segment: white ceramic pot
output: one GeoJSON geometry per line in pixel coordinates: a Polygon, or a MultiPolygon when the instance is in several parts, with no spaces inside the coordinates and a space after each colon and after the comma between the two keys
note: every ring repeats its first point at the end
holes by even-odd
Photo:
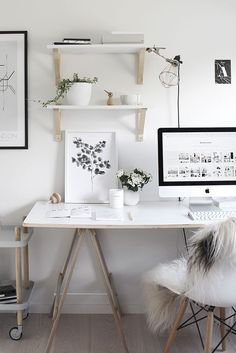
{"type": "Polygon", "coordinates": [[[90,101],[92,92],[92,85],[91,83],[81,82],[76,82],[75,84],[74,82],[67,94],[67,103],[70,105],[80,105],[85,106],[83,105],[88,105],[90,101]]]}
{"type": "Polygon", "coordinates": [[[124,204],[128,206],[133,206],[137,205],[140,199],[140,193],[138,191],[136,192],[129,190],[124,190],[124,204]]]}

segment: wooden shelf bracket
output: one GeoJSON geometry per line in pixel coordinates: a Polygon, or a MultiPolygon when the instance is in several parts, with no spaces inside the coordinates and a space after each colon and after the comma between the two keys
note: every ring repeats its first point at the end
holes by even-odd
{"type": "Polygon", "coordinates": [[[136,137],[137,141],[142,142],[143,140],[144,131],[145,123],[146,114],[147,108],[145,108],[137,110],[136,123],[137,128],[136,129],[136,137]]]}
{"type": "Polygon", "coordinates": [[[55,69],[55,84],[57,85],[61,79],[61,54],[60,49],[56,48],[54,48],[53,51],[54,71],[55,69]]]}
{"type": "Polygon", "coordinates": [[[54,133],[55,141],[60,142],[62,138],[61,137],[61,110],[59,109],[53,109],[54,113],[54,133]]]}
{"type": "Polygon", "coordinates": [[[143,48],[139,50],[138,55],[138,66],[137,83],[139,84],[143,84],[144,68],[145,54],[146,50],[147,49],[143,48]]]}

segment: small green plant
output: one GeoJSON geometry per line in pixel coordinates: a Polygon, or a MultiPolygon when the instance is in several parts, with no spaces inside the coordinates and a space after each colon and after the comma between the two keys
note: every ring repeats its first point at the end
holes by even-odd
{"type": "Polygon", "coordinates": [[[56,96],[52,99],[42,103],[44,107],[50,104],[57,104],[59,100],[64,98],[67,92],[69,91],[73,84],[78,82],[94,84],[95,83],[99,80],[98,79],[97,77],[91,78],[86,77],[80,78],[77,73],[74,73],[72,79],[62,79],[57,85],[56,96]]]}

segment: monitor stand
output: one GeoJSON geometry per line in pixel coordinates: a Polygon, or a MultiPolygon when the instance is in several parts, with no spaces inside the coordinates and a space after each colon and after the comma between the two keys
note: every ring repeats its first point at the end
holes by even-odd
{"type": "Polygon", "coordinates": [[[210,197],[206,197],[208,198],[190,198],[189,201],[189,209],[194,212],[201,211],[207,212],[214,211],[219,211],[219,207],[217,207],[214,203],[213,199],[210,197]]]}

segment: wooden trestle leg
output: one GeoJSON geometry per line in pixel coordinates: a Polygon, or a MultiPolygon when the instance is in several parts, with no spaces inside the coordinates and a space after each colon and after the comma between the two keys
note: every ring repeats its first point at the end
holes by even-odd
{"type": "Polygon", "coordinates": [[[104,282],[104,283],[108,297],[113,313],[118,332],[120,336],[125,353],[129,353],[122,325],[120,314],[118,314],[119,310],[119,306],[117,304],[118,302],[117,297],[113,291],[110,280],[109,275],[103,254],[102,253],[101,248],[98,241],[95,230],[89,230],[91,237],[92,244],[95,251],[100,269],[104,282]]]}
{"type": "Polygon", "coordinates": [[[77,230],[73,246],[70,257],[68,261],[68,264],[65,271],[63,283],[63,289],[60,295],[57,312],[55,316],[50,334],[45,351],[45,353],[49,353],[51,348],[56,331],[59,321],[62,309],[69,285],[73,272],[82,242],[83,238],[84,238],[85,230],[77,230]]]}

